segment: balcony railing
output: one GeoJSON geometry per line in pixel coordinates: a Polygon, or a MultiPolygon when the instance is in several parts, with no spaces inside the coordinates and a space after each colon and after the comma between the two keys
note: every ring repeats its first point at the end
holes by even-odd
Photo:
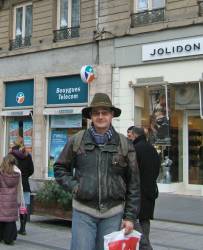
{"type": "Polygon", "coordinates": [[[21,37],[23,36],[17,36],[16,39],[10,40],[9,42],[10,44],[9,48],[10,50],[22,48],[31,46],[31,36],[27,36],[23,38],[21,37]]]}
{"type": "Polygon", "coordinates": [[[56,30],[52,31],[54,32],[54,42],[55,42],[59,41],[73,38],[78,37],[79,37],[79,27],[72,27],[70,28],[61,28],[60,30],[56,30]]]}
{"type": "Polygon", "coordinates": [[[165,15],[165,8],[161,8],[157,9],[149,10],[137,13],[132,14],[131,17],[131,27],[135,27],[148,24],[157,22],[164,21],[165,15]]]}

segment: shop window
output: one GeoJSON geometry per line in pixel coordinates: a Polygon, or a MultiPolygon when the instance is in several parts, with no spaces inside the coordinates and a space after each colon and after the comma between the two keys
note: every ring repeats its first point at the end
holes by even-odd
{"type": "Polygon", "coordinates": [[[188,119],[188,183],[191,184],[202,185],[203,183],[203,120],[198,116],[191,115],[188,119]]]}
{"type": "Polygon", "coordinates": [[[31,3],[27,3],[27,4],[16,6],[14,9],[14,18],[13,16],[14,21],[13,36],[13,40],[10,40],[10,50],[20,48],[31,46],[32,26],[32,5],[31,3]]]}
{"type": "Polygon", "coordinates": [[[57,30],[54,31],[54,41],[56,41],[68,39],[72,38],[77,37],[79,36],[80,16],[80,0],[58,0],[57,3],[57,30]]]}
{"type": "Polygon", "coordinates": [[[150,87],[145,87],[135,88],[135,125],[144,127],[147,132],[147,136],[150,143],[153,144],[159,154],[161,161],[161,169],[159,177],[157,182],[164,183],[168,183],[180,181],[182,180],[182,152],[183,148],[182,141],[182,130],[183,110],[175,110],[175,90],[166,86],[160,86],[150,87]]]}
{"type": "Polygon", "coordinates": [[[82,129],[86,129],[87,128],[87,124],[86,119],[82,119],[82,115],[81,114],[75,115],[60,115],[50,116],[49,123],[50,124],[49,129],[49,140],[48,171],[48,177],[52,177],[54,176],[53,167],[54,162],[55,162],[65,145],[69,140],[71,136],[78,132],[82,129]]]}
{"type": "Polygon", "coordinates": [[[133,27],[141,25],[146,24],[157,22],[164,21],[165,5],[165,0],[134,0],[134,14],[132,14],[131,25],[133,27]]]}
{"type": "Polygon", "coordinates": [[[12,118],[8,118],[7,127],[8,135],[7,133],[7,138],[8,144],[7,151],[11,151],[10,150],[14,145],[16,141],[22,141],[25,147],[27,152],[32,153],[32,139],[33,123],[31,118],[25,117],[10,117],[12,118]]]}

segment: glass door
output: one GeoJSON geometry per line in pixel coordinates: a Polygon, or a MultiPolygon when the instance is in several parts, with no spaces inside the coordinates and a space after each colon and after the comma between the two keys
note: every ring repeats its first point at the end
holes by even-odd
{"type": "Polygon", "coordinates": [[[201,185],[203,184],[203,119],[200,118],[199,115],[192,115],[192,114],[188,116],[188,184],[201,185]]]}

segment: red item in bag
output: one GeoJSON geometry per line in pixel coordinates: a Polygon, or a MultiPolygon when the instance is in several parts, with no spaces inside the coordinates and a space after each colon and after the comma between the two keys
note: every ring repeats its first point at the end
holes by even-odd
{"type": "Polygon", "coordinates": [[[108,244],[109,248],[109,250],[135,250],[136,248],[137,242],[138,244],[139,240],[138,238],[130,238],[126,240],[121,240],[113,242],[108,244]]]}
{"type": "Polygon", "coordinates": [[[115,232],[104,236],[104,250],[138,250],[139,248],[139,244],[141,236],[142,235],[138,232],[134,230],[129,234],[125,235],[123,230],[115,232]]]}

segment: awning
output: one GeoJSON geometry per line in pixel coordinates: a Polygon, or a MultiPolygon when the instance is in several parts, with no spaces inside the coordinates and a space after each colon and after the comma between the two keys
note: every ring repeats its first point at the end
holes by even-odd
{"type": "Polygon", "coordinates": [[[58,108],[46,108],[43,110],[43,114],[46,115],[61,115],[76,114],[80,114],[82,113],[82,109],[85,107],[65,107],[61,108],[57,107],[58,108]]]}
{"type": "Polygon", "coordinates": [[[32,109],[27,109],[23,110],[19,109],[20,110],[5,110],[0,113],[1,116],[27,116],[31,115],[32,111],[32,109]]]}

